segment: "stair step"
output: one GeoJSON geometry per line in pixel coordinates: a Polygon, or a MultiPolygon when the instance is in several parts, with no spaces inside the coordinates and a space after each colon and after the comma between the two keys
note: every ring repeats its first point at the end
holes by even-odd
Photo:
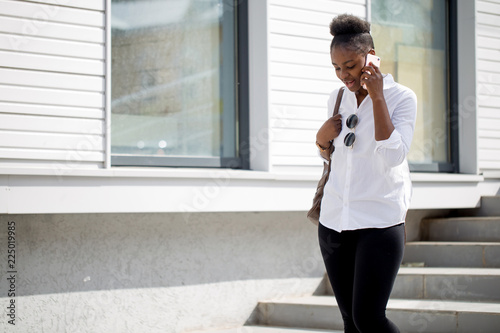
{"type": "Polygon", "coordinates": [[[500,242],[500,217],[496,216],[491,216],[487,217],[464,217],[442,218],[431,218],[422,220],[422,241],[466,241],[489,242],[500,242]]]}
{"type": "Polygon", "coordinates": [[[428,241],[424,242],[409,242],[406,244],[403,263],[424,262],[426,267],[477,267],[500,268],[500,242],[435,242],[428,241]]]}
{"type": "MultiPolygon", "coordinates": [[[[497,333],[500,326],[500,304],[464,302],[436,300],[418,300],[390,299],[387,308],[387,316],[404,332],[434,332],[438,333],[461,332],[493,332],[497,333]]],[[[261,316],[261,324],[273,326],[291,326],[301,328],[332,329],[343,330],[343,322],[334,297],[330,296],[309,296],[300,298],[273,300],[262,302],[258,305],[261,316]]]]}
{"type": "Polygon", "coordinates": [[[434,267],[424,268],[406,268],[402,267],[399,271],[391,296],[393,298],[416,299],[430,299],[453,300],[485,302],[500,302],[500,268],[438,268],[434,267]]]}
{"type": "Polygon", "coordinates": [[[278,327],[267,326],[242,326],[234,328],[217,330],[202,331],[190,332],[193,333],[343,333],[343,331],[336,331],[319,329],[303,328],[278,327]]]}
{"type": "MultiPolygon", "coordinates": [[[[430,299],[453,300],[484,302],[500,302],[500,269],[496,268],[438,268],[434,267],[422,268],[410,268],[402,267],[399,271],[390,297],[405,299],[430,299]]],[[[333,296],[333,292],[326,276],[325,278],[326,288],[326,295],[333,296]]]]}

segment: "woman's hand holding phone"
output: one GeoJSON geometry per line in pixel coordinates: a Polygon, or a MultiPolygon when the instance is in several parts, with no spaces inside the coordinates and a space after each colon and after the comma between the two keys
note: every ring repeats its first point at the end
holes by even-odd
{"type": "Polygon", "coordinates": [[[361,75],[362,87],[366,89],[372,98],[378,93],[383,93],[383,78],[379,68],[380,66],[381,60],[378,56],[368,53],[366,57],[365,67],[362,70],[363,74],[361,75]]]}

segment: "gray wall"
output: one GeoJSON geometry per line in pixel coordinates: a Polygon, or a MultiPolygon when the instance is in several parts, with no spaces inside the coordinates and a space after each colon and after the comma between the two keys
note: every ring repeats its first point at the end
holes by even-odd
{"type": "Polygon", "coordinates": [[[16,221],[16,327],[9,326],[5,314],[0,320],[0,331],[21,332],[180,332],[211,327],[238,326],[248,320],[259,300],[313,293],[320,283],[324,270],[316,240],[316,229],[301,213],[207,213],[185,214],[76,214],[54,215],[0,215],[0,248],[2,253],[0,289],[0,306],[5,309],[10,299],[6,294],[7,248],[7,221],[16,221]]]}

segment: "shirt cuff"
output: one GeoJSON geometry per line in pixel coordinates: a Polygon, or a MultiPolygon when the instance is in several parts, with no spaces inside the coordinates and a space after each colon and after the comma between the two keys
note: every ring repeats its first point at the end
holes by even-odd
{"type": "Polygon", "coordinates": [[[329,161],[322,156],[320,151],[321,150],[317,149],[318,156],[325,162],[323,163],[329,164],[329,161]]]}
{"type": "Polygon", "coordinates": [[[395,129],[394,129],[389,138],[384,140],[376,141],[376,151],[378,151],[382,149],[397,149],[401,144],[401,134],[395,129]]]}

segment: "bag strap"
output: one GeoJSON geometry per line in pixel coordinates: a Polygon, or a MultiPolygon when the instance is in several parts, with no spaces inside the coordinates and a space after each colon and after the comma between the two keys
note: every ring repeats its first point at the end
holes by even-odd
{"type": "Polygon", "coordinates": [[[334,116],[339,113],[339,109],[341,102],[345,87],[343,86],[342,86],[339,91],[337,97],[336,103],[334,109],[333,115],[331,116],[334,116]]]}
{"type": "MultiPolygon", "coordinates": [[[[339,90],[337,97],[336,103],[334,109],[332,117],[338,114],[341,102],[345,87],[343,85],[339,90]]],[[[334,152],[335,148],[332,141],[330,148],[330,155],[334,152]]]]}

